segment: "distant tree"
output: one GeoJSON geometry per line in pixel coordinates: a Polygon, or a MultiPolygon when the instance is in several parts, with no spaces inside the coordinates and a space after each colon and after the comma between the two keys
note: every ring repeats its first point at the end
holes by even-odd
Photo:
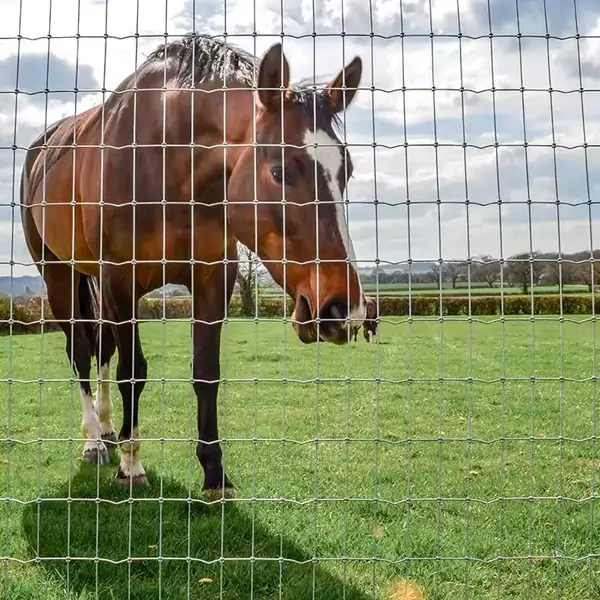
{"type": "Polygon", "coordinates": [[[543,272],[543,264],[537,260],[539,252],[530,253],[522,253],[514,255],[508,259],[507,268],[508,275],[512,284],[520,286],[524,294],[528,293],[530,285],[537,285],[543,272]]]}
{"type": "Polygon", "coordinates": [[[386,272],[385,270],[380,267],[376,267],[371,273],[364,278],[360,278],[364,283],[381,284],[394,283],[394,274],[386,272]]]}
{"type": "Polygon", "coordinates": [[[467,263],[463,261],[457,262],[448,262],[443,265],[443,271],[447,278],[451,283],[453,289],[455,289],[459,278],[465,271],[467,267],[467,263]]]}
{"type": "Polygon", "coordinates": [[[267,271],[254,252],[244,245],[238,242],[238,270],[236,279],[239,289],[242,316],[253,316],[255,312],[255,301],[260,289],[265,285],[267,278],[267,271]]]}
{"type": "Polygon", "coordinates": [[[562,292],[562,290],[564,285],[570,285],[575,283],[576,273],[576,265],[570,262],[559,261],[557,256],[557,260],[550,260],[544,263],[543,275],[544,277],[544,283],[551,285],[557,285],[562,292]]]}
{"type": "Polygon", "coordinates": [[[484,282],[491,288],[493,288],[495,283],[500,279],[500,262],[489,255],[482,255],[476,259],[474,268],[472,270],[472,280],[479,282],[484,282]]]}
{"type": "Polygon", "coordinates": [[[594,287],[600,285],[600,260],[597,259],[592,262],[584,262],[577,265],[571,265],[574,267],[573,274],[574,282],[580,283],[588,286],[588,291],[591,293],[594,287]]]}
{"type": "Polygon", "coordinates": [[[391,275],[390,279],[390,283],[407,283],[408,281],[408,273],[402,272],[404,271],[394,271],[391,275]]]}
{"type": "Polygon", "coordinates": [[[445,282],[446,278],[446,274],[443,268],[443,266],[438,263],[433,263],[429,272],[423,274],[422,279],[423,283],[433,283],[439,286],[445,282]]]}

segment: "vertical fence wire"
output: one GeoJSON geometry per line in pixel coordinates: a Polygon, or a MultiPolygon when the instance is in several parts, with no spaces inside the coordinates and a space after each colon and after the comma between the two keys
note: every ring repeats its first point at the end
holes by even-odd
{"type": "MultiPolygon", "coordinates": [[[[592,198],[590,182],[590,165],[586,127],[586,114],[583,94],[580,94],[581,129],[584,159],[585,185],[586,191],[585,195],[587,207],[589,244],[591,250],[590,257],[590,280],[594,289],[595,280],[594,243],[592,209],[592,198]]],[[[596,420],[597,416],[596,391],[597,377],[593,376],[591,396],[592,404],[591,427],[592,444],[591,457],[591,464],[598,464],[596,441],[596,420]]],[[[583,89],[580,31],[577,2],[574,0],[573,6],[574,12],[574,23],[576,39],[577,74],[579,89],[583,89]]],[[[595,587],[593,559],[594,552],[593,543],[591,543],[588,552],[588,584],[586,589],[590,598],[594,592],[595,587]]],[[[596,328],[593,326],[591,336],[593,349],[592,356],[592,374],[596,374],[596,328]]],[[[596,498],[597,478],[595,470],[591,479],[589,490],[591,496],[596,498]]],[[[591,502],[590,509],[589,529],[590,533],[594,531],[595,503],[591,502]]],[[[595,296],[592,296],[591,313],[595,316],[595,296]]],[[[595,323],[595,317],[592,315],[592,323],[595,323]]]]}

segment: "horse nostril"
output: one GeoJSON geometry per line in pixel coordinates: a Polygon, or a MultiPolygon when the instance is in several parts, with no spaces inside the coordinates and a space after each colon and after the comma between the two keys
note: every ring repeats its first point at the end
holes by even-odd
{"type": "Polygon", "coordinates": [[[330,326],[341,328],[345,325],[345,321],[348,314],[347,301],[339,298],[334,297],[326,302],[324,306],[321,309],[319,315],[322,323],[326,323],[330,326]]]}

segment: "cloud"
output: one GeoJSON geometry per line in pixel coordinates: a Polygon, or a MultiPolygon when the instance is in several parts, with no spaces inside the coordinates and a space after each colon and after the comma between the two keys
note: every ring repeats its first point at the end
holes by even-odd
{"type": "Polygon", "coordinates": [[[67,60],[52,53],[48,54],[34,54],[10,55],[0,61],[0,90],[16,89],[20,93],[29,95],[28,101],[45,104],[47,95],[49,100],[56,98],[65,101],[70,100],[76,90],[85,95],[86,91],[99,92],[99,84],[90,65],[82,65],[78,68],[67,60]]]}
{"type": "Polygon", "coordinates": [[[576,32],[576,26],[582,27],[591,15],[597,14],[598,8],[595,0],[578,0],[577,3],[558,0],[518,0],[518,2],[502,0],[471,0],[464,3],[470,7],[464,31],[467,35],[485,35],[490,32],[516,35],[520,32],[524,36],[543,36],[547,33],[553,36],[574,36],[576,32]]]}
{"type": "MultiPolygon", "coordinates": [[[[371,0],[322,0],[227,0],[160,0],[147,6],[134,0],[107,3],[103,0],[66,0],[54,4],[50,27],[49,0],[23,0],[23,13],[19,15],[20,0],[5,0],[0,37],[16,36],[20,17],[22,35],[30,39],[20,41],[20,78],[24,90],[45,89],[47,50],[50,45],[52,69],[49,89],[73,89],[77,73],[79,88],[115,88],[163,39],[165,30],[173,37],[191,30],[227,36],[227,40],[259,55],[282,37],[293,80],[331,78],[357,54],[364,58],[362,88],[346,117],[346,135],[355,165],[355,175],[348,188],[350,227],[359,259],[396,261],[456,257],[486,253],[505,256],[531,248],[545,250],[581,250],[596,244],[600,190],[600,108],[596,91],[600,77],[600,6],[596,0],[579,0],[576,19],[572,3],[555,0],[519,0],[518,20],[514,0],[371,0]]],[[[15,156],[15,176],[12,146],[16,131],[17,145],[27,145],[44,124],[74,112],[73,94],[51,97],[46,111],[45,95],[19,97],[15,130],[15,95],[0,95],[0,146],[9,148],[0,152],[0,190],[7,199],[19,174],[22,153],[15,156]]],[[[0,41],[0,90],[14,90],[18,44],[15,39],[0,41]]],[[[78,111],[101,100],[101,94],[78,94],[78,111]]]]}

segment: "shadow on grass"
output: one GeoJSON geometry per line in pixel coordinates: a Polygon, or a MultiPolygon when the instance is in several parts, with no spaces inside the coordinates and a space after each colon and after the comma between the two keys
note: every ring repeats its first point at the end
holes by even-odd
{"type": "MultiPolygon", "coordinates": [[[[270,531],[260,522],[261,504],[256,505],[254,524],[249,506],[242,507],[236,502],[208,506],[200,503],[187,503],[187,490],[173,479],[163,477],[162,502],[157,499],[160,494],[160,480],[154,472],[149,471],[150,488],[133,494],[134,502],[128,501],[130,493],[115,486],[113,469],[101,470],[99,497],[123,504],[96,503],[96,469],[85,464],[72,479],[71,502],[67,504],[68,489],[66,484],[58,489],[47,491],[41,504],[26,506],[23,516],[23,529],[33,557],[39,553],[41,564],[50,585],[85,598],[147,600],[158,598],[169,600],[188,598],[238,600],[250,598],[296,600],[319,598],[330,600],[373,600],[373,596],[358,591],[331,572],[331,565],[327,568],[312,561],[312,555],[276,531],[270,531]],[[255,559],[251,560],[253,546],[255,559]]],[[[280,521],[283,529],[287,526],[284,508],[280,521]]]]}

